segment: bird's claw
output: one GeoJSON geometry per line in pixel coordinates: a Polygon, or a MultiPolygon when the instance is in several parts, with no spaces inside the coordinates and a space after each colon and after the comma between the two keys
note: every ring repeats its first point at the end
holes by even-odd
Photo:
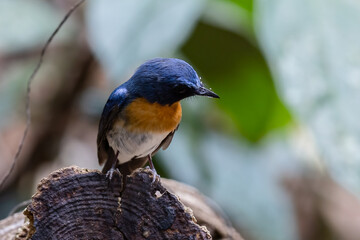
{"type": "Polygon", "coordinates": [[[157,174],[157,172],[155,168],[152,169],[151,167],[147,166],[146,165],[146,169],[150,169],[152,172],[153,179],[152,180],[151,184],[154,184],[156,180],[160,181],[160,176],[161,175],[157,174]]]}
{"type": "Polygon", "coordinates": [[[155,168],[152,168],[148,166],[147,165],[146,169],[150,169],[152,172],[153,179],[152,180],[151,184],[154,184],[156,180],[160,181],[160,176],[161,175],[157,174],[157,172],[155,168]]]}
{"type": "Polygon", "coordinates": [[[154,184],[156,180],[157,181],[160,181],[160,175],[155,172],[157,171],[153,172],[153,178],[151,183],[154,184]]]}
{"type": "Polygon", "coordinates": [[[115,168],[117,169],[111,168],[110,168],[106,174],[106,178],[110,181],[112,180],[114,172],[116,172],[120,173],[119,169],[115,168]]]}

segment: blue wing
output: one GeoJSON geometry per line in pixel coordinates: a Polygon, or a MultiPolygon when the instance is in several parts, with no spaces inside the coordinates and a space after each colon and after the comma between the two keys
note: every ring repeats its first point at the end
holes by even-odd
{"type": "Polygon", "coordinates": [[[124,108],[129,102],[131,98],[125,84],[123,84],[114,90],[111,94],[104,107],[101,117],[98,131],[97,140],[98,160],[101,165],[109,159],[109,155],[114,154],[113,151],[109,145],[106,137],[107,133],[112,127],[114,123],[118,116],[124,108]]]}

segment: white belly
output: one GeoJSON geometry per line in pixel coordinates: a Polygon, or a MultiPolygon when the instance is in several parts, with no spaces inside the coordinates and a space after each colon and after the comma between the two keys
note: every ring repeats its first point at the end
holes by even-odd
{"type": "Polygon", "coordinates": [[[107,137],[108,142],[110,146],[115,152],[119,152],[118,157],[120,164],[124,163],[130,160],[135,157],[143,157],[148,155],[152,153],[160,144],[163,140],[169,133],[162,133],[138,134],[136,133],[130,132],[123,128],[119,127],[112,130],[108,132],[107,137]]]}

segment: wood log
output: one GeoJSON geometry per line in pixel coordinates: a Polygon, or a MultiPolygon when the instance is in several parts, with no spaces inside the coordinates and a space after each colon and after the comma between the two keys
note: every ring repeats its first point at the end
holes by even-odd
{"type": "MultiPolygon", "coordinates": [[[[242,239],[238,233],[233,229],[217,210],[213,210],[212,206],[208,204],[208,200],[195,189],[171,180],[161,179],[152,183],[152,172],[147,169],[139,169],[127,178],[125,186],[122,181],[122,176],[116,172],[110,182],[100,171],[82,169],[77,167],[68,167],[57,171],[41,181],[31,203],[24,212],[26,219],[25,223],[19,228],[19,214],[15,214],[18,220],[11,223],[18,228],[16,232],[16,239],[31,239],[35,240],[50,239],[192,239],[212,239],[212,233],[215,239],[242,239]],[[180,192],[186,201],[195,207],[195,216],[192,209],[184,205],[173,192],[180,192]],[[200,222],[195,218],[197,213],[200,217],[200,222]],[[192,200],[188,199],[190,193],[192,200]]],[[[7,226],[2,220],[0,224],[0,234],[3,229],[2,225],[7,226]]],[[[0,238],[3,239],[14,239],[14,234],[12,238],[0,238]]]]}

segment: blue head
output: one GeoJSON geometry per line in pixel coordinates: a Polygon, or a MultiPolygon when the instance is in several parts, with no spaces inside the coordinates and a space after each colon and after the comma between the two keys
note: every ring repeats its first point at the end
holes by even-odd
{"type": "Polygon", "coordinates": [[[134,75],[130,79],[127,84],[131,85],[131,93],[136,97],[143,97],[150,102],[156,102],[163,105],[170,104],[191,96],[198,95],[219,98],[215,93],[205,88],[194,69],[189,64],[182,60],[173,58],[156,58],[146,62],[138,68],[134,75]]]}

